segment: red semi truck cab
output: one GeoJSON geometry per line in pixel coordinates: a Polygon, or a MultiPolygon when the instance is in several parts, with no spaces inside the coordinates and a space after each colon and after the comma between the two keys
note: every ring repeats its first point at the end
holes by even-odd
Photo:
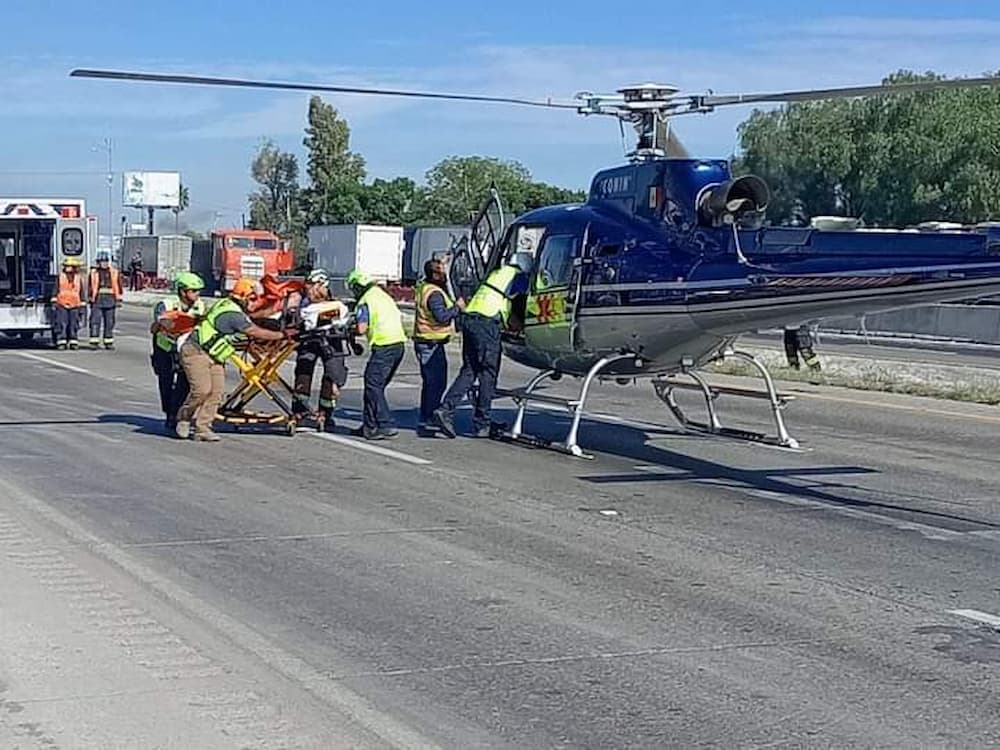
{"type": "Polygon", "coordinates": [[[275,233],[264,230],[234,229],[217,229],[212,231],[213,261],[213,271],[220,292],[224,293],[231,290],[237,279],[244,277],[259,279],[266,275],[279,276],[292,270],[294,263],[293,254],[287,242],[280,239],[275,233]]]}

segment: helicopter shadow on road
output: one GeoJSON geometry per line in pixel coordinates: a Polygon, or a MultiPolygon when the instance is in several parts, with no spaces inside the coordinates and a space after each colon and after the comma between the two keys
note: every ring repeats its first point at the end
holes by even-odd
{"type": "MultiPolygon", "coordinates": [[[[752,449],[752,444],[721,437],[696,434],[665,426],[661,429],[598,421],[584,417],[580,429],[580,439],[586,450],[596,453],[598,465],[602,454],[625,459],[643,468],[627,473],[580,473],[578,479],[595,485],[644,484],[679,482],[699,483],[704,486],[748,492],[763,502],[802,501],[861,511],[953,529],[1000,527],[984,520],[907,505],[865,498],[873,489],[851,481],[847,477],[881,474],[878,469],[862,466],[795,466],[747,468],[722,463],[659,445],[664,439],[675,439],[689,445],[719,445],[721,440],[729,445],[752,449]]],[[[525,422],[529,433],[558,444],[565,436],[570,423],[569,418],[559,414],[530,412],[525,422]]],[[[793,455],[758,446],[761,463],[773,464],[774,456],[793,455]]],[[[514,410],[495,409],[495,413],[511,423],[514,410]]],[[[584,466],[595,467],[595,463],[587,462],[584,466]]]]}

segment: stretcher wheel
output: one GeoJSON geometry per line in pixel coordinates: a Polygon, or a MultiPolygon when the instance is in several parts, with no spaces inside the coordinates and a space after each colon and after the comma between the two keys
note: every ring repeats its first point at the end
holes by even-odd
{"type": "Polygon", "coordinates": [[[294,421],[289,421],[286,425],[286,431],[289,436],[295,436],[298,427],[297,423],[293,420],[294,421]]]}

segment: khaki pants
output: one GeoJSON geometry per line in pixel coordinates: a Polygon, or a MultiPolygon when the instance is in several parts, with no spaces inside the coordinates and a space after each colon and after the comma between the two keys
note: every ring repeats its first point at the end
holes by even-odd
{"type": "Polygon", "coordinates": [[[193,422],[197,433],[209,432],[223,398],[225,385],[223,365],[215,362],[198,346],[189,340],[179,350],[180,362],[188,381],[190,390],[187,399],[178,411],[177,420],[185,422],[193,422]]]}

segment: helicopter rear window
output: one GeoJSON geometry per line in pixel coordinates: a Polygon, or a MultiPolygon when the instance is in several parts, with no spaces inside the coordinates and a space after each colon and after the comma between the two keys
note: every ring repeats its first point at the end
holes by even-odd
{"type": "Polygon", "coordinates": [[[576,245],[576,237],[572,235],[551,235],[546,238],[541,250],[534,290],[538,291],[555,287],[563,287],[568,285],[572,274],[576,245]]]}

